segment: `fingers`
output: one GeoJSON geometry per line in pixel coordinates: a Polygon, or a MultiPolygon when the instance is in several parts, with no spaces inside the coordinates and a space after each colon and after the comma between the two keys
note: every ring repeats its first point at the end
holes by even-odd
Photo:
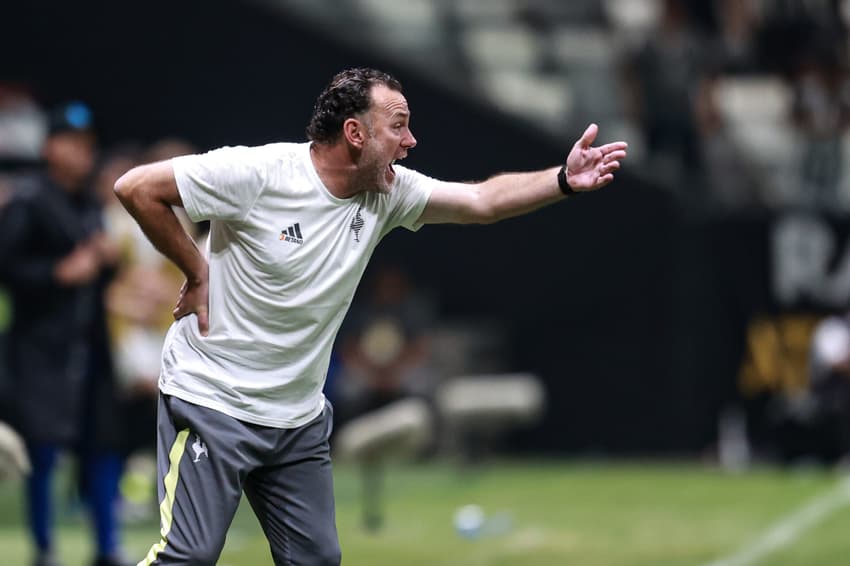
{"type": "Polygon", "coordinates": [[[610,173],[599,177],[596,184],[596,188],[600,188],[612,182],[614,178],[613,174],[610,173]]]}
{"type": "Polygon", "coordinates": [[[595,188],[600,188],[612,182],[614,179],[613,173],[620,168],[620,163],[617,161],[613,161],[604,165],[599,168],[599,175],[595,184],[595,188]]]}
{"type": "Polygon", "coordinates": [[[185,283],[179,294],[178,301],[172,312],[174,319],[177,320],[197,311],[191,306],[190,302],[187,298],[185,283]]]}
{"type": "Polygon", "coordinates": [[[198,322],[198,330],[202,336],[208,336],[209,325],[208,318],[208,300],[206,286],[191,287],[186,280],[180,290],[177,304],[172,313],[176,321],[177,320],[191,314],[196,314],[198,322]]]}
{"type": "Polygon", "coordinates": [[[604,154],[603,163],[609,163],[613,161],[617,161],[626,157],[626,152],[623,150],[617,150],[610,153],[604,154]]]}
{"type": "Polygon", "coordinates": [[[627,142],[621,141],[604,144],[598,148],[606,155],[613,152],[620,151],[625,151],[628,146],[627,142]]]}
{"type": "Polygon", "coordinates": [[[205,310],[198,313],[198,325],[200,333],[204,337],[208,336],[209,326],[208,319],[208,315],[205,310]]]}
{"type": "Polygon", "coordinates": [[[600,167],[600,175],[605,175],[609,173],[612,173],[621,167],[619,161],[612,161],[605,164],[600,167]]]}
{"type": "Polygon", "coordinates": [[[590,147],[593,142],[596,138],[598,131],[598,127],[595,123],[591,123],[584,132],[579,140],[578,139],[577,145],[586,148],[590,147]]]}
{"type": "Polygon", "coordinates": [[[176,321],[190,314],[196,314],[198,321],[198,328],[202,336],[207,336],[209,328],[208,313],[206,309],[202,308],[195,309],[187,307],[181,302],[173,311],[173,316],[176,321]]]}
{"type": "Polygon", "coordinates": [[[186,316],[190,314],[197,313],[201,310],[193,307],[182,293],[176,305],[172,312],[174,319],[177,320],[186,316]]]}

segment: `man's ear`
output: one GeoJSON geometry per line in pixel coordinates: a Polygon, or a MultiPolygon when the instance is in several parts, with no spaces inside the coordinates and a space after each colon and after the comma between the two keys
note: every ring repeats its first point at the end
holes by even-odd
{"type": "Polygon", "coordinates": [[[347,118],[343,124],[343,134],[348,144],[359,149],[362,148],[367,138],[367,133],[366,124],[357,118],[347,118]]]}

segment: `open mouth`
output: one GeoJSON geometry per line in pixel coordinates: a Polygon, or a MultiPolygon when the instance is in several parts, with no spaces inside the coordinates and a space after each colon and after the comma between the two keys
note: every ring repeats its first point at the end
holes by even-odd
{"type": "Polygon", "coordinates": [[[393,167],[393,162],[387,165],[385,177],[389,185],[392,185],[395,178],[396,174],[393,167]]]}

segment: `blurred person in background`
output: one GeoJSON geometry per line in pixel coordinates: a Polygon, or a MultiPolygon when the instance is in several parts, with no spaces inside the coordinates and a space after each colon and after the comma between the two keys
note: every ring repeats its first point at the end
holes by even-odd
{"type": "Polygon", "coordinates": [[[734,74],[755,73],[759,72],[758,33],[760,23],[758,0],[714,0],[715,17],[717,21],[716,35],[711,42],[711,48],[723,73],[734,74]]]}
{"type": "MultiPolygon", "coordinates": [[[[436,412],[433,408],[435,383],[431,360],[431,334],[435,316],[432,303],[415,288],[414,282],[401,266],[389,262],[378,266],[368,279],[365,295],[356,297],[339,333],[338,346],[339,365],[333,377],[329,376],[334,406],[334,430],[345,434],[345,425],[363,416],[376,415],[378,410],[405,399],[416,398],[423,400],[432,414],[431,422],[436,422],[436,412]]],[[[383,513],[380,501],[383,489],[384,459],[380,452],[360,455],[364,490],[362,521],[367,530],[376,530],[383,525],[383,513]]],[[[433,448],[436,438],[431,438],[429,443],[414,450],[412,456],[421,457],[433,448]]]]}
{"type": "MultiPolygon", "coordinates": [[[[156,250],[116,197],[113,188],[117,179],[131,168],[144,162],[158,161],[193,152],[195,148],[183,140],[167,138],[156,142],[146,149],[131,143],[112,148],[103,158],[95,180],[96,191],[103,205],[106,232],[118,247],[119,255],[117,274],[108,289],[106,300],[115,361],[115,370],[120,389],[122,407],[133,419],[125,419],[124,468],[121,493],[122,517],[126,520],[147,518],[155,508],[156,411],[162,346],[169,326],[173,320],[172,310],[184,277],[176,266],[156,250]]],[[[200,231],[183,213],[181,219],[192,237],[201,236],[200,231]]]]}
{"type": "Polygon", "coordinates": [[[827,210],[846,208],[847,203],[842,201],[840,182],[843,178],[845,163],[844,137],[850,123],[850,83],[848,79],[846,55],[843,48],[836,48],[837,42],[832,38],[817,38],[804,48],[797,59],[797,64],[791,76],[791,83],[794,94],[791,117],[801,140],[800,183],[799,204],[827,210]]]}
{"type": "MultiPolygon", "coordinates": [[[[31,96],[26,85],[16,82],[0,80],[0,210],[4,207],[11,197],[13,189],[12,181],[23,163],[33,168],[38,158],[39,146],[43,137],[43,113],[31,96]]],[[[6,334],[11,310],[8,298],[0,282],[0,421],[8,420],[10,400],[5,364],[6,342],[6,334]]]]}
{"type": "Polygon", "coordinates": [[[112,188],[119,177],[141,161],[141,149],[133,144],[124,144],[105,151],[95,176],[94,188],[103,208],[104,230],[116,248],[118,257],[114,276],[105,290],[105,301],[115,377],[116,403],[126,415],[133,415],[121,421],[123,437],[121,452],[120,517],[125,521],[150,516],[155,498],[154,479],[143,470],[153,468],[137,457],[146,449],[153,451],[155,436],[151,429],[155,426],[155,385],[159,370],[159,356],[164,332],[162,320],[163,308],[169,312],[178,287],[172,288],[157,269],[146,269],[151,262],[158,266],[160,256],[151,246],[115,196],[112,188]]]}
{"type": "Polygon", "coordinates": [[[839,463],[845,466],[850,466],[850,312],[825,317],[817,326],[812,336],[810,359],[810,389],[809,394],[812,400],[812,426],[813,432],[811,445],[819,449],[821,458],[828,463],[839,463]]]}
{"type": "MultiPolygon", "coordinates": [[[[173,320],[172,311],[183,280],[182,274],[176,266],[155,249],[133,218],[129,215],[114,194],[114,185],[119,177],[140,163],[158,161],[193,152],[192,145],[178,140],[160,140],[145,150],[131,144],[115,148],[105,156],[96,179],[96,190],[103,204],[106,230],[119,249],[119,267],[117,276],[108,289],[107,302],[115,347],[116,369],[130,411],[135,415],[128,427],[128,454],[138,450],[155,448],[155,418],[162,345],[168,328],[173,320]]],[[[194,238],[198,236],[198,229],[183,215],[184,226],[194,238]]]]}
{"type": "MultiPolygon", "coordinates": [[[[11,307],[9,297],[0,284],[0,480],[11,478],[18,479],[30,472],[30,464],[24,441],[14,428],[9,425],[13,403],[13,392],[10,385],[6,364],[7,348],[7,334],[11,316],[11,307]]],[[[11,196],[12,188],[10,180],[0,173],[0,211],[5,205],[11,196]]]]}
{"type": "Polygon", "coordinates": [[[431,336],[434,314],[432,304],[415,289],[413,282],[405,271],[397,265],[387,264],[378,267],[371,279],[367,296],[361,301],[355,301],[341,328],[339,354],[341,366],[335,389],[339,417],[334,424],[339,425],[355,417],[385,406],[394,401],[412,396],[430,399],[435,385],[433,372],[429,366],[431,354],[431,336]]]}
{"type": "Polygon", "coordinates": [[[698,134],[699,164],[698,175],[694,175],[694,182],[703,185],[701,193],[706,199],[705,203],[721,214],[763,206],[765,201],[763,184],[759,178],[757,167],[748,157],[734,138],[732,131],[718,104],[717,93],[720,75],[707,70],[697,82],[693,104],[693,115],[698,134]]]}
{"type": "Polygon", "coordinates": [[[662,14],[656,30],[648,35],[646,40],[639,50],[624,61],[624,76],[629,92],[627,100],[631,106],[629,111],[643,130],[651,166],[647,168],[665,188],[678,192],[684,200],[701,196],[683,192],[692,188],[689,180],[691,172],[699,168],[699,136],[693,110],[694,90],[702,74],[705,60],[705,40],[693,22],[693,17],[685,0],[662,0],[662,14]]]}
{"type": "Polygon", "coordinates": [[[98,554],[94,563],[101,566],[118,564],[118,528],[114,513],[121,464],[116,451],[119,440],[113,420],[117,412],[113,402],[111,359],[106,331],[102,293],[117,255],[102,230],[101,210],[90,186],[96,158],[96,145],[90,109],[82,103],[74,102],[59,106],[48,115],[48,133],[42,148],[44,167],[39,173],[16,180],[12,197],[0,213],[0,280],[11,296],[13,315],[9,336],[9,369],[13,398],[12,421],[25,440],[33,468],[27,482],[28,520],[36,551],[35,565],[57,564],[52,533],[53,513],[51,483],[60,450],[73,447],[79,456],[80,492],[92,512],[98,554]]]}
{"type": "Polygon", "coordinates": [[[184,155],[189,155],[197,152],[197,148],[193,144],[186,140],[175,137],[164,137],[153,142],[146,150],[144,156],[144,161],[148,163],[165,160],[184,155]]]}
{"type": "Polygon", "coordinates": [[[0,80],[0,179],[5,172],[34,168],[39,161],[41,144],[44,137],[45,121],[44,113],[33,97],[27,84],[22,82],[0,80]]]}
{"type": "Polygon", "coordinates": [[[491,223],[559,202],[578,192],[597,190],[611,182],[627,151],[624,141],[592,147],[599,129],[593,124],[587,128],[562,165],[535,172],[501,174],[479,183],[443,182],[394,164],[417,144],[410,129],[410,111],[398,80],[374,69],[350,69],[337,74],[318,97],[304,143],[278,143],[257,147],[229,147],[134,168],[115,184],[116,193],[158,249],[182,269],[186,279],[163,352],[158,421],[158,485],[162,513],[160,542],[152,547],[142,564],[214,564],[219,558],[227,532],[244,491],[265,532],[276,564],[340,564],[341,555],[335,521],[329,438],[332,428],[332,409],[322,393],[334,339],[375,246],[390,230],[402,226],[412,231],[433,223],[491,223]],[[172,210],[181,205],[193,221],[211,220],[206,254],[201,253],[172,210]]]}

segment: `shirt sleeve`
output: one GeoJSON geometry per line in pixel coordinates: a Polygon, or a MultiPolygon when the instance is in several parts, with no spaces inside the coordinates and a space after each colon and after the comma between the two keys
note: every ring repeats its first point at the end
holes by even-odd
{"type": "Polygon", "coordinates": [[[391,194],[392,196],[389,229],[400,226],[412,231],[416,231],[423,225],[419,220],[427,204],[434,186],[439,181],[413,170],[395,164],[396,182],[391,194]]]}
{"type": "Polygon", "coordinates": [[[260,148],[239,147],[225,147],[202,154],[183,156],[171,159],[177,187],[187,214],[192,221],[211,220],[242,220],[246,217],[267,183],[268,173],[268,162],[260,148]]]}

